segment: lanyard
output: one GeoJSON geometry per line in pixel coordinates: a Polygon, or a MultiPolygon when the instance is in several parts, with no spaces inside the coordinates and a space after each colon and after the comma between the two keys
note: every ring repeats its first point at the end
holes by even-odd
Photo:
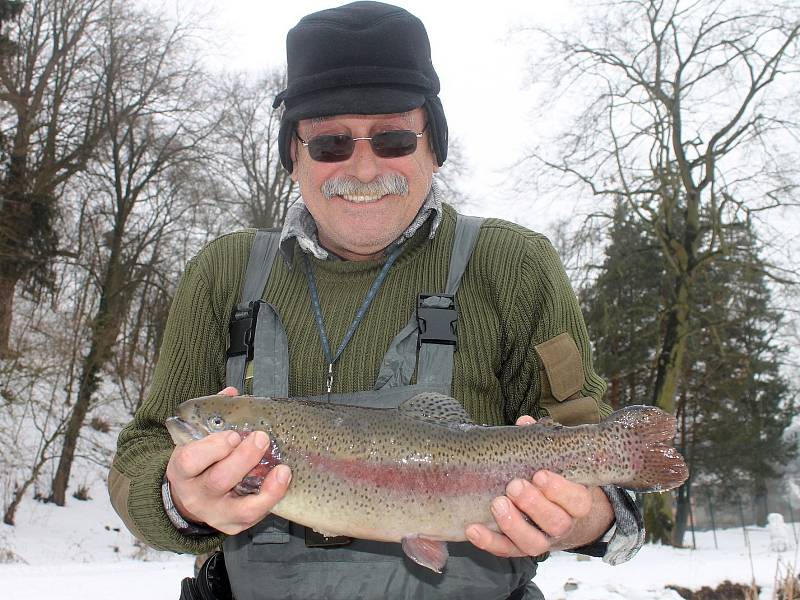
{"type": "Polygon", "coordinates": [[[328,336],[325,329],[316,281],[308,255],[304,254],[306,272],[314,314],[325,357],[328,362],[328,369],[326,377],[327,391],[330,395],[333,384],[333,365],[339,358],[354,334],[356,329],[385,279],[389,270],[402,251],[402,246],[398,245],[389,255],[381,270],[373,282],[337,350],[336,355],[332,355],[328,336]]]}

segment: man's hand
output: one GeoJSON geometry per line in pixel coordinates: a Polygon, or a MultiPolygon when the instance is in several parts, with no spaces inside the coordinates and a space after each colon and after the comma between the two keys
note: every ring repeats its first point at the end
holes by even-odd
{"type": "MultiPolygon", "coordinates": [[[[491,506],[492,513],[500,531],[494,532],[482,524],[471,524],[466,531],[467,538],[476,546],[495,555],[505,557],[536,556],[545,552],[578,547],[593,542],[608,530],[614,517],[610,504],[604,492],[598,487],[591,488],[572,482],[553,472],[543,470],[537,472],[531,481],[517,479],[510,481],[506,488],[506,495],[494,499],[491,506]]],[[[517,420],[517,426],[530,425],[536,421],[531,417],[524,416],[517,420]]]]}
{"type": "MultiPolygon", "coordinates": [[[[236,432],[228,431],[214,433],[206,437],[175,448],[167,466],[166,475],[169,482],[172,499],[178,511],[187,521],[205,524],[229,535],[234,535],[250,527],[263,519],[285,494],[291,477],[291,470],[285,465],[276,466],[263,481],[260,493],[241,497],[232,490],[261,460],[269,443],[268,435],[261,431],[254,432],[242,440],[236,432]]],[[[220,394],[234,396],[238,391],[231,386],[222,390],[220,394]]]]}

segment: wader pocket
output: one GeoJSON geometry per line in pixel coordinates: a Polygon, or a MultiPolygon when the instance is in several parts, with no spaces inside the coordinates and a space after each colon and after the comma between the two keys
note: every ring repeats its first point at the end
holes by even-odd
{"type": "Polygon", "coordinates": [[[580,354],[577,345],[569,334],[565,332],[536,346],[535,349],[541,360],[542,366],[540,373],[541,391],[540,404],[554,420],[564,425],[573,425],[599,422],[600,418],[599,407],[593,398],[580,396],[585,376],[580,354]]]}
{"type": "Polygon", "coordinates": [[[289,526],[289,522],[285,519],[270,514],[265,520],[264,526],[252,535],[252,543],[255,545],[270,544],[283,544],[288,543],[290,539],[289,526]]]}

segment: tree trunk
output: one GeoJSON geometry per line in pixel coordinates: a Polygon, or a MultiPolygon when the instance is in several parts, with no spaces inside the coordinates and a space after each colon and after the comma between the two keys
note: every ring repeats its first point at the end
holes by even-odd
{"type": "Polygon", "coordinates": [[[756,481],[755,490],[755,494],[753,499],[754,505],[755,521],[757,526],[763,527],[767,525],[768,521],[767,519],[769,511],[768,504],[768,493],[766,483],[762,480],[756,481]]]}
{"type": "Polygon", "coordinates": [[[30,482],[26,482],[23,488],[15,490],[14,496],[11,502],[7,507],[4,513],[3,519],[3,523],[10,526],[15,526],[15,517],[16,511],[30,482]]]}
{"type": "Polygon", "coordinates": [[[13,305],[17,278],[0,276],[0,359],[6,358],[11,355],[10,338],[11,323],[13,314],[13,305]]]}
{"type": "Polygon", "coordinates": [[[64,506],[72,466],[80,432],[91,405],[92,398],[97,388],[101,369],[109,361],[125,312],[125,302],[121,293],[121,282],[124,281],[123,268],[119,263],[120,259],[119,244],[117,240],[113,248],[97,311],[91,326],[91,346],[88,354],[83,362],[78,394],[67,424],[61,455],[53,481],[50,499],[59,506],[64,506]]]}
{"type": "Polygon", "coordinates": [[[674,524],[671,534],[671,545],[678,547],[682,547],[687,527],[690,510],[691,495],[690,494],[690,484],[688,481],[678,489],[676,495],[676,507],[674,524]]]}
{"type": "Polygon", "coordinates": [[[649,542],[657,542],[667,545],[671,544],[672,536],[672,532],[674,524],[672,514],[672,494],[668,492],[661,493],[649,493],[644,495],[644,503],[643,516],[645,521],[646,539],[649,542]]]}
{"type": "MultiPolygon", "coordinates": [[[[652,404],[674,415],[674,399],[682,369],[681,367],[685,352],[689,313],[687,276],[679,275],[676,282],[675,301],[668,315],[663,344],[659,355],[652,404]]],[[[671,494],[668,492],[659,494],[647,494],[644,499],[645,513],[645,523],[648,541],[660,542],[667,545],[672,543],[672,532],[673,524],[671,494]]]]}
{"type": "Polygon", "coordinates": [[[686,338],[689,328],[689,294],[688,275],[681,274],[676,277],[675,288],[675,301],[668,314],[662,345],[657,364],[656,380],[654,386],[652,404],[671,414],[675,412],[674,399],[682,370],[682,366],[686,345],[686,338]]]}
{"type": "Polygon", "coordinates": [[[609,403],[614,410],[618,410],[620,407],[620,381],[619,377],[614,377],[610,382],[608,398],[609,403]]]}
{"type": "Polygon", "coordinates": [[[47,462],[47,451],[51,444],[56,438],[55,434],[45,439],[38,453],[36,461],[32,468],[29,476],[22,486],[15,489],[14,496],[11,502],[6,508],[3,519],[3,523],[13,526],[15,525],[15,519],[16,511],[20,504],[27,490],[38,478],[42,468],[47,462]]]}
{"type": "MultiPolygon", "coordinates": [[[[683,485],[673,492],[675,496],[675,521],[671,536],[671,544],[676,547],[683,547],[683,540],[687,529],[688,521],[692,513],[691,479],[688,479],[683,485]]],[[[682,386],[680,399],[675,412],[676,416],[679,420],[679,438],[675,443],[676,447],[682,453],[691,473],[692,465],[692,456],[687,434],[687,415],[688,393],[686,386],[682,386]]]]}
{"type": "MultiPolygon", "coordinates": [[[[97,382],[101,364],[98,359],[103,350],[98,347],[97,337],[95,334],[89,354],[84,362],[77,398],[68,421],[58,465],[52,484],[51,500],[60,507],[65,505],[66,494],[75,453],[80,432],[90,407],[92,397],[97,387],[97,382]]],[[[94,324],[99,321],[96,317],[94,324]]]]}
{"type": "MultiPolygon", "coordinates": [[[[696,253],[699,234],[699,194],[689,181],[686,191],[686,206],[684,210],[684,232],[681,239],[673,238],[666,239],[666,246],[671,254],[675,270],[673,294],[663,336],[663,341],[657,362],[652,404],[671,414],[675,414],[675,398],[683,370],[683,364],[690,327],[691,301],[690,295],[693,273],[696,266],[696,253]]],[[[672,544],[672,530],[674,523],[672,515],[672,494],[668,492],[663,494],[650,494],[645,496],[645,525],[649,530],[648,539],[666,544],[672,544]]]]}
{"type": "Polygon", "coordinates": [[[14,526],[15,524],[15,517],[16,511],[20,504],[29,486],[38,478],[40,470],[45,461],[41,458],[39,462],[35,467],[30,477],[25,482],[21,488],[17,488],[14,493],[14,496],[11,502],[6,508],[3,518],[3,523],[7,525],[14,526]]]}

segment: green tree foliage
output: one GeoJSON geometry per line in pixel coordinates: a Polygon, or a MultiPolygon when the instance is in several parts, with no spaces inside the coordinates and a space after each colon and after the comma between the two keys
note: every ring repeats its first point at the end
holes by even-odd
{"type": "Polygon", "coordinates": [[[595,365],[609,382],[607,400],[615,409],[632,404],[648,404],[652,396],[654,351],[658,344],[659,326],[659,315],[663,308],[663,282],[666,276],[666,269],[658,242],[627,207],[624,201],[618,200],[615,204],[611,226],[607,233],[608,243],[603,264],[599,266],[593,284],[580,289],[580,297],[590,334],[596,345],[595,365]]]}
{"type": "Polygon", "coordinates": [[[13,54],[16,50],[17,46],[16,42],[12,39],[6,31],[8,22],[13,21],[19,14],[23,7],[22,1],[8,0],[0,0],[0,58],[4,58],[13,54]]]}
{"type": "MultiPolygon", "coordinates": [[[[782,314],[773,308],[763,260],[759,256],[759,242],[749,222],[727,229],[728,258],[708,263],[693,279],[693,311],[687,342],[687,350],[676,409],[680,429],[676,442],[689,463],[691,478],[678,494],[675,524],[658,511],[651,511],[649,539],[665,535],[679,545],[685,532],[692,487],[723,502],[737,502],[740,495],[760,501],[760,519],[765,519],[767,480],[780,476],[780,467],[791,455],[791,449],[782,436],[797,407],[781,368],[787,351],[774,340],[782,322],[782,314]]],[[[616,407],[649,402],[654,383],[659,340],[664,328],[670,290],[666,284],[667,260],[646,224],[618,202],[608,234],[604,260],[594,281],[579,291],[590,333],[596,343],[597,369],[610,382],[609,398],[616,407]]]]}
{"type": "Polygon", "coordinates": [[[105,123],[99,111],[96,64],[99,54],[91,35],[98,22],[102,0],[28,0],[9,22],[10,34],[14,40],[13,50],[0,61],[0,123],[5,134],[2,140],[3,169],[0,173],[0,357],[10,355],[9,339],[16,287],[21,281],[27,293],[37,300],[44,291],[55,292],[54,258],[72,252],[59,246],[59,219],[63,212],[62,197],[66,183],[85,167],[105,131],[105,123]]]}
{"type": "MultiPolygon", "coordinates": [[[[6,63],[17,51],[18,45],[8,33],[9,24],[17,18],[23,7],[22,2],[11,0],[0,0],[0,62],[6,63]]],[[[6,147],[6,136],[0,128],[0,163],[7,164],[8,156],[4,150],[6,147]]]]}
{"type": "Polygon", "coordinates": [[[689,345],[691,369],[687,370],[682,400],[679,409],[686,431],[684,444],[694,470],[694,487],[721,502],[737,502],[740,497],[755,500],[759,524],[766,524],[767,482],[781,475],[781,467],[793,456],[793,449],[782,436],[796,411],[796,402],[789,384],[781,372],[781,367],[786,361],[786,348],[776,342],[776,334],[782,325],[783,315],[772,307],[771,296],[765,275],[765,264],[758,254],[758,243],[749,224],[744,224],[741,228],[732,232],[731,260],[717,263],[713,271],[700,273],[697,323],[689,345]]]}
{"type": "MultiPolygon", "coordinates": [[[[610,200],[625,199],[658,238],[669,272],[655,371],[651,403],[674,414],[685,371],[690,368],[688,343],[696,323],[695,284],[702,272],[729,258],[724,244],[727,229],[770,208],[795,202],[797,176],[794,139],[798,130],[793,108],[800,50],[800,13],[796,2],[751,1],[744,10],[737,0],[681,3],[677,0],[608,0],[587,8],[584,25],[560,34],[541,32],[550,42],[553,110],[567,113],[568,128],[532,151],[529,158],[548,168],[534,170],[556,180],[553,187],[560,191],[572,181],[576,188],[610,200]]],[[[651,533],[668,520],[668,497],[654,494],[646,498],[652,509],[651,533]]]]}

